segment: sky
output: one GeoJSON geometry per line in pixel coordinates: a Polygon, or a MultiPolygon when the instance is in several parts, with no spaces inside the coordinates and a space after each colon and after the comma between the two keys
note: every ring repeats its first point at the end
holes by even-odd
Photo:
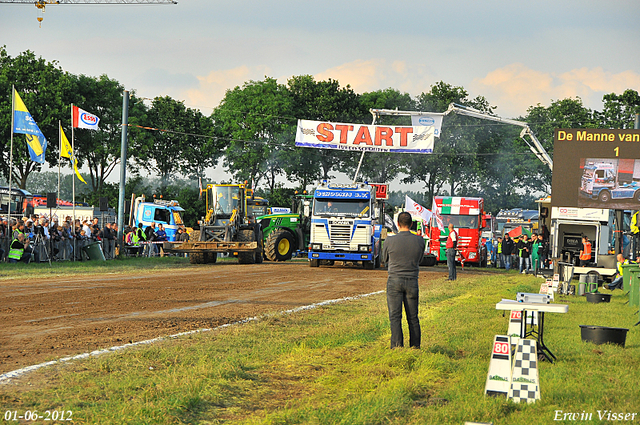
{"type": "Polygon", "coordinates": [[[0,42],[13,57],[28,49],[48,61],[57,61],[66,72],[96,76],[107,74],[141,97],[169,96],[209,115],[229,90],[250,80],[263,80],[267,75],[284,84],[291,76],[309,74],[319,80],[334,79],[360,93],[392,87],[416,97],[440,81],[467,89],[470,98],[483,95],[503,118],[525,116],[528,106],[548,105],[555,100],[579,96],[588,108],[601,110],[603,94],[620,93],[629,88],[640,91],[639,25],[640,3],[636,0],[602,1],[580,0],[523,2],[495,0],[402,1],[316,1],[286,0],[258,1],[180,0],[175,5],[122,4],[48,5],[43,15],[32,4],[5,4],[17,0],[0,0],[0,42]],[[44,18],[39,28],[38,15],[44,18]]]}

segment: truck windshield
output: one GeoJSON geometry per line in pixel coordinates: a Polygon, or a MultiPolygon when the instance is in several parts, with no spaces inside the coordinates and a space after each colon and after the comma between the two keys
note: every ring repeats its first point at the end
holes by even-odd
{"type": "Polygon", "coordinates": [[[442,217],[444,227],[447,228],[449,224],[453,224],[455,228],[460,228],[479,229],[479,216],[461,215],[453,215],[443,214],[442,217]]]}
{"type": "Polygon", "coordinates": [[[360,217],[370,217],[371,210],[370,201],[368,200],[347,200],[323,198],[318,198],[314,200],[314,215],[325,216],[337,216],[360,217]]]}
{"type": "Polygon", "coordinates": [[[239,186],[214,186],[211,190],[211,202],[216,215],[231,215],[233,210],[238,207],[239,197],[239,186]]]}
{"type": "Polygon", "coordinates": [[[182,217],[181,212],[177,211],[174,211],[172,212],[175,224],[176,225],[184,225],[182,217]]]}

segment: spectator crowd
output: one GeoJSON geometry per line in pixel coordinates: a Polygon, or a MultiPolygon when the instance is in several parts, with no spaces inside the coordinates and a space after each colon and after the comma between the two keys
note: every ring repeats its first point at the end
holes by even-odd
{"type": "MultiPolygon", "coordinates": [[[[62,222],[56,218],[34,216],[17,219],[12,218],[10,223],[6,217],[0,217],[0,262],[9,262],[72,261],[89,260],[89,255],[84,247],[98,243],[106,260],[114,259],[121,253],[127,255],[144,255],[149,256],[164,255],[161,244],[169,239],[162,224],[153,223],[145,228],[141,224],[137,227],[132,228],[128,226],[124,227],[125,245],[118,243],[118,224],[105,220],[101,227],[97,217],[92,220],[73,219],[68,215],[62,222]]],[[[179,229],[176,240],[188,241],[188,233],[183,229],[179,229]]]]}

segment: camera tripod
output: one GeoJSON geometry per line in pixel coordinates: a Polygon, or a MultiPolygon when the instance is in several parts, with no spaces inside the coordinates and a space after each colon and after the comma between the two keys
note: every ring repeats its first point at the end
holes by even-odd
{"type": "MultiPolygon", "coordinates": [[[[44,238],[42,234],[38,233],[35,238],[34,243],[33,250],[34,252],[40,248],[38,247],[42,247],[43,250],[50,265],[51,265],[51,258],[49,254],[49,252],[47,248],[47,242],[44,238]]],[[[40,263],[42,260],[39,255],[38,261],[39,259],[40,263]]]]}

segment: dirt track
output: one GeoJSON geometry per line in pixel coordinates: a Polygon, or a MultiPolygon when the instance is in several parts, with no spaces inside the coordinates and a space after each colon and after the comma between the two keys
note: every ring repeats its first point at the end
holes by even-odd
{"type": "MultiPolygon", "coordinates": [[[[350,267],[332,267],[310,268],[306,263],[266,263],[259,265],[220,264],[189,267],[171,272],[142,273],[137,275],[112,274],[103,276],[33,279],[27,282],[18,279],[0,281],[0,374],[27,366],[62,357],[201,328],[209,328],[269,312],[281,311],[316,302],[378,291],[385,288],[386,270],[366,270],[350,267]]],[[[421,278],[432,276],[445,277],[446,268],[422,268],[421,278]]]]}

